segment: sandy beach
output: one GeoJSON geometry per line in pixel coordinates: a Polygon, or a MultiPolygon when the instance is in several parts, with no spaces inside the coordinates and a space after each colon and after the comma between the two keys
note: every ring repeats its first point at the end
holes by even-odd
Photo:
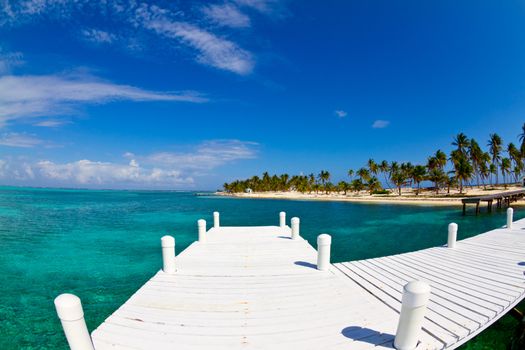
{"type": "MultiPolygon", "coordinates": [[[[397,195],[397,190],[392,190],[392,194],[382,195],[371,195],[367,192],[353,193],[347,193],[346,195],[342,193],[302,193],[294,191],[280,192],[235,193],[216,192],[217,195],[228,196],[239,198],[264,199],[310,200],[325,201],[339,201],[369,203],[381,203],[413,205],[457,206],[460,207],[462,204],[461,199],[468,197],[473,197],[513,191],[523,189],[521,186],[509,185],[506,190],[503,186],[484,189],[483,187],[468,187],[461,195],[457,189],[451,189],[449,194],[445,193],[441,193],[437,195],[432,191],[426,189],[422,189],[419,195],[415,195],[415,190],[408,188],[402,190],[402,196],[397,195]]],[[[513,206],[521,206],[525,205],[525,200],[520,200],[511,204],[513,206]]]]}

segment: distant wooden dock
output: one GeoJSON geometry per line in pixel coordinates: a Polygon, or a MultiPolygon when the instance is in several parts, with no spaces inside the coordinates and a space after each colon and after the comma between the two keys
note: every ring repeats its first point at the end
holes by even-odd
{"type": "Polygon", "coordinates": [[[457,225],[450,224],[447,245],[395,256],[330,264],[330,236],[320,235],[317,251],[299,236],[299,219],[293,218],[291,228],[285,225],[282,213],[279,226],[251,227],[220,227],[217,213],[214,227],[206,231],[204,220],[199,221],[199,239],[175,258],[173,238],[162,237],[164,268],[158,272],[89,336],[78,297],[68,294],[60,296],[54,301],[72,349],[365,349],[454,349],[476,335],[498,319],[525,297],[525,219],[512,223],[512,209],[508,209],[508,226],[457,242],[457,225]]]}
{"type": "Polygon", "coordinates": [[[493,202],[495,201],[497,208],[502,208],[503,205],[510,206],[510,203],[517,201],[525,196],[525,189],[522,190],[510,191],[494,194],[482,196],[475,197],[471,197],[462,199],[463,209],[463,215],[467,214],[466,213],[466,204],[475,204],[476,206],[475,210],[476,216],[480,211],[480,202],[487,202],[487,208],[488,212],[492,211],[493,202]]]}

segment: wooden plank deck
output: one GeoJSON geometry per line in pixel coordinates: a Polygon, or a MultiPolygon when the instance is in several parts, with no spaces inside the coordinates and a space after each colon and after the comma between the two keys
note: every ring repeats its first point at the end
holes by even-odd
{"type": "Polygon", "coordinates": [[[519,200],[525,196],[525,189],[522,190],[508,191],[499,193],[481,196],[475,197],[468,197],[462,199],[463,209],[463,215],[467,214],[466,213],[466,204],[476,204],[475,212],[477,216],[480,210],[480,202],[487,202],[487,208],[488,212],[492,211],[492,205],[495,200],[497,208],[502,208],[503,204],[510,206],[510,203],[519,200]]]}
{"type": "Polygon", "coordinates": [[[412,280],[421,280],[431,284],[432,292],[418,349],[453,349],[480,332],[508,311],[525,296],[525,219],[514,223],[513,230],[498,229],[457,243],[456,248],[437,247],[415,252],[374,259],[333,264],[328,271],[317,271],[316,266],[317,252],[304,239],[291,240],[289,227],[229,227],[213,228],[207,231],[207,243],[195,242],[176,258],[177,272],[173,274],[157,273],[124,304],[91,334],[95,349],[373,349],[392,349],[400,309],[403,285],[412,280]]]}

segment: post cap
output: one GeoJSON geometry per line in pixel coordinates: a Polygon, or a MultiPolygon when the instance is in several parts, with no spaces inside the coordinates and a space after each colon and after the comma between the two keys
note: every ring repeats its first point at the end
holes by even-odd
{"type": "Polygon", "coordinates": [[[220,212],[217,211],[213,212],[214,217],[215,216],[218,216],[220,214],[218,213],[220,212]]]}
{"type": "Polygon", "coordinates": [[[164,247],[174,247],[175,245],[175,241],[174,237],[168,235],[161,237],[161,246],[164,247]]]}
{"type": "Polygon", "coordinates": [[[317,239],[317,245],[330,245],[331,243],[331,236],[327,234],[320,234],[317,239]]]}
{"type": "Polygon", "coordinates": [[[206,226],[206,221],[204,219],[200,219],[197,221],[198,225],[199,226],[206,226]]]}
{"type": "Polygon", "coordinates": [[[429,284],[422,281],[416,281],[412,281],[406,284],[403,289],[402,304],[408,307],[414,308],[426,305],[430,296],[431,289],[429,284]]]}
{"type": "Polygon", "coordinates": [[[455,223],[450,223],[448,226],[449,231],[452,230],[457,231],[458,229],[458,225],[455,223]]]}
{"type": "Polygon", "coordinates": [[[287,214],[283,211],[282,211],[278,214],[281,216],[285,216],[287,214]]]}
{"type": "Polygon", "coordinates": [[[507,210],[507,213],[513,213],[513,208],[509,207],[507,210]]]}
{"type": "Polygon", "coordinates": [[[294,217],[291,219],[291,223],[294,224],[298,224],[300,223],[300,219],[298,217],[294,217]]]}
{"type": "Polygon", "coordinates": [[[83,318],[84,315],[80,299],[76,296],[68,293],[64,293],[55,298],[54,302],[58,316],[61,320],[68,321],[75,321],[83,318]]]}

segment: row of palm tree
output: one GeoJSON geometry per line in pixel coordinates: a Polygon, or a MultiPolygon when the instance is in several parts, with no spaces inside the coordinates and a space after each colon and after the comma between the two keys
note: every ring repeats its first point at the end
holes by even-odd
{"type": "Polygon", "coordinates": [[[474,138],[469,138],[463,133],[457,134],[452,143],[453,148],[448,157],[445,152],[439,149],[427,159],[426,164],[413,165],[409,162],[398,163],[394,161],[390,162],[384,160],[379,163],[370,158],[365,166],[357,170],[350,169],[348,173],[349,181],[340,181],[336,184],[331,182],[331,174],[323,169],[316,177],[315,174],[290,176],[288,174],[272,175],[266,172],[260,177],[256,176],[245,180],[239,180],[224,184],[225,191],[232,192],[244,192],[249,189],[255,192],[296,190],[303,193],[320,192],[328,193],[333,192],[358,192],[366,190],[372,193],[383,193],[383,185],[390,189],[395,188],[400,196],[403,187],[415,187],[416,196],[420,193],[422,182],[427,181],[431,182],[437,195],[440,190],[446,190],[449,194],[452,187],[457,187],[462,194],[465,186],[491,186],[500,184],[500,174],[506,189],[509,182],[518,182],[524,173],[525,147],[525,122],[519,137],[520,145],[518,149],[514,143],[509,143],[505,149],[502,138],[496,134],[490,134],[487,144],[488,151],[484,151],[474,138]],[[378,179],[382,177],[383,183],[378,179]]]}

